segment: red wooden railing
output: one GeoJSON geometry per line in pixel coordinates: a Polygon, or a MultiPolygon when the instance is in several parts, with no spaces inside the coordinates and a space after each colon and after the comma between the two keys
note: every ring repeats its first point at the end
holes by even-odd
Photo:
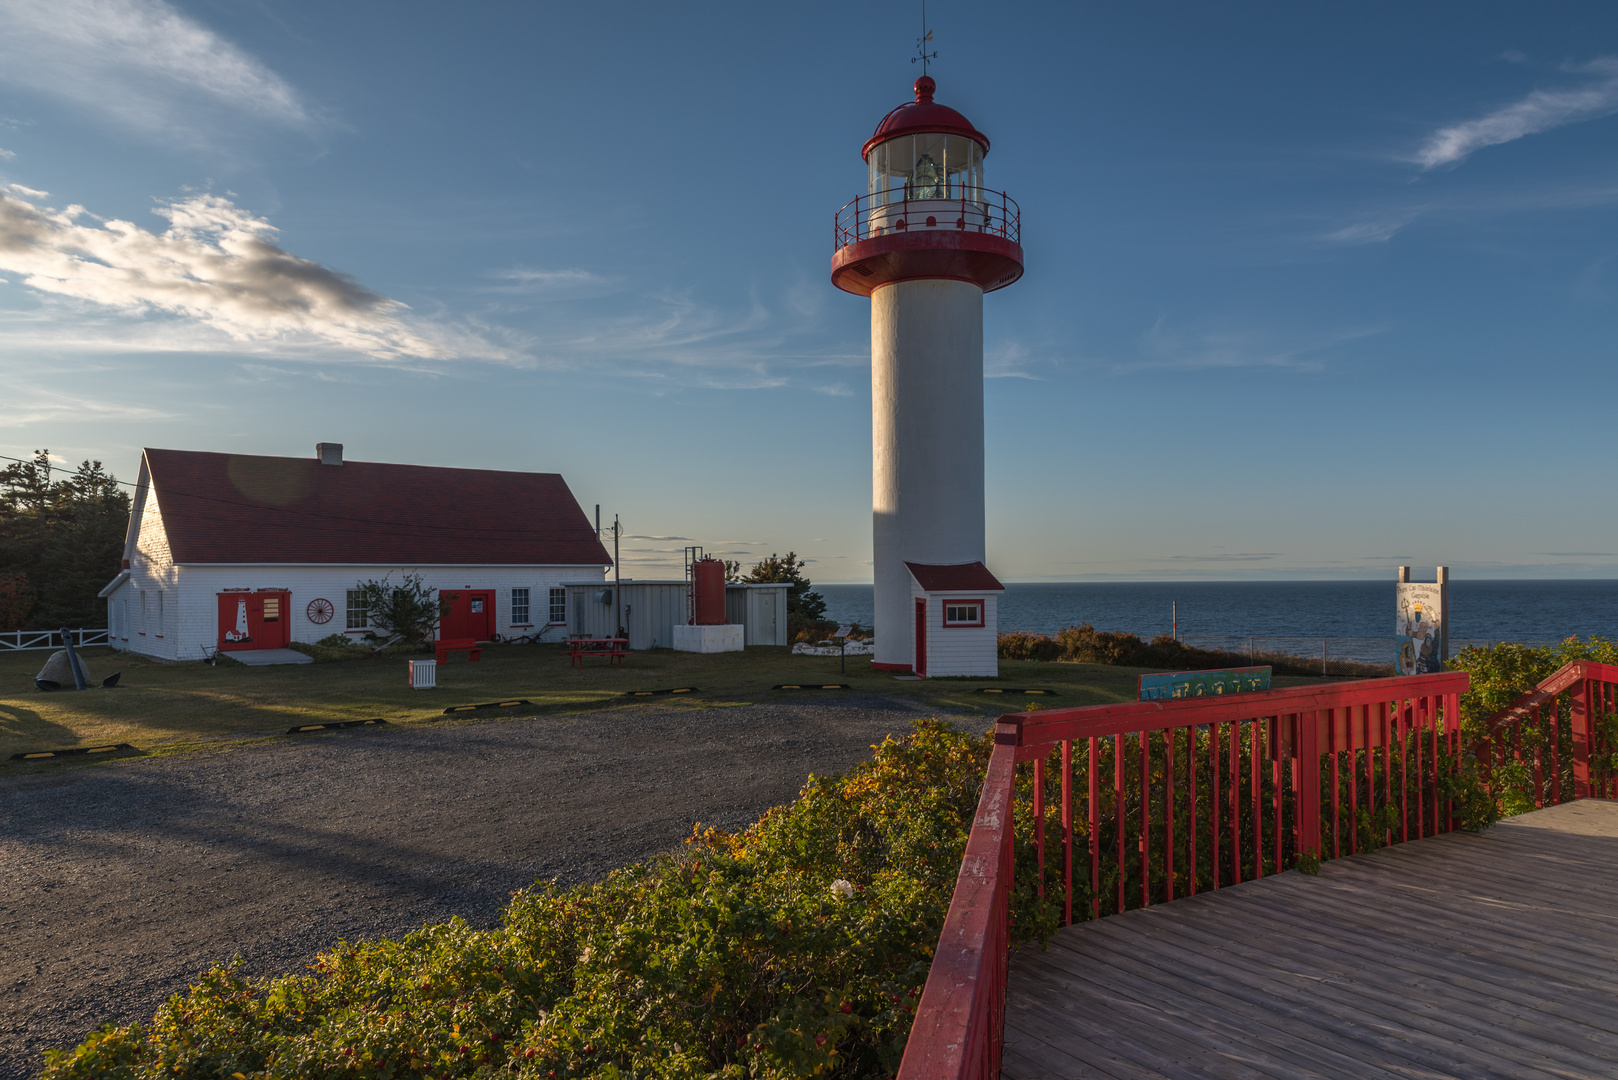
{"type": "Polygon", "coordinates": [[[1048,918],[1047,889],[1056,891],[1057,922],[1096,917],[1272,874],[1315,859],[1425,836],[1455,827],[1447,782],[1459,759],[1459,697],[1470,685],[1466,673],[1446,673],[1217,697],[1093,706],[1001,716],[978,810],[946,921],[901,1064],[900,1080],[984,1078],[998,1076],[1018,830],[1014,807],[1032,808],[1022,830],[1036,883],[1029,918],[1048,918]]]}
{"type": "Polygon", "coordinates": [[[1524,810],[1586,797],[1618,798],[1618,769],[1613,768],[1618,739],[1611,717],[1618,712],[1618,666],[1592,661],[1577,661],[1567,664],[1483,723],[1484,736],[1474,746],[1490,792],[1510,810],[1524,810]]]}
{"type": "Polygon", "coordinates": [[[961,186],[954,195],[935,199],[912,199],[907,185],[857,197],[840,208],[834,216],[834,251],[882,233],[922,227],[915,223],[915,215],[937,214],[944,204],[955,203],[957,216],[952,220],[946,217],[944,225],[965,232],[988,233],[1020,244],[1020,207],[1006,192],[961,186]]]}

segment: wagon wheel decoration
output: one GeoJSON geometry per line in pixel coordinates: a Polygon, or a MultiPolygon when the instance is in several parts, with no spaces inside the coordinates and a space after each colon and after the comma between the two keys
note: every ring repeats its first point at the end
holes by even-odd
{"type": "Polygon", "coordinates": [[[330,601],[323,598],[318,598],[311,601],[307,606],[306,613],[310,622],[319,625],[327,624],[334,616],[334,606],[330,601]]]}

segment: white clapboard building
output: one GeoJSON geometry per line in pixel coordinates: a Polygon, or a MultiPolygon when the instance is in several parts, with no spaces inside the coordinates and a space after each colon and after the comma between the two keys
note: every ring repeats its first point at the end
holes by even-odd
{"type": "Polygon", "coordinates": [[[565,637],[569,618],[566,584],[603,578],[611,560],[561,475],[344,461],[341,444],[321,443],[314,457],[298,458],[148,449],[143,452],[120,574],[99,594],[108,601],[109,639],[115,647],[170,661],[200,660],[211,652],[285,648],[291,641],[312,642],[336,633],[362,637],[370,629],[356,590],[359,582],[419,573],[429,588],[455,593],[454,606],[441,622],[439,637],[478,639],[544,633],[556,640],[565,637]]]}
{"type": "Polygon", "coordinates": [[[911,639],[914,651],[910,668],[920,677],[994,677],[998,675],[998,600],[1005,587],[979,562],[940,565],[905,562],[910,578],[913,619],[911,639]]]}

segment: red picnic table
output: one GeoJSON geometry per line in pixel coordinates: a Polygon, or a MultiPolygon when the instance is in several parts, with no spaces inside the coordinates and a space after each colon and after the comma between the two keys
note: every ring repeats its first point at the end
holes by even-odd
{"type": "Polygon", "coordinates": [[[604,656],[609,658],[609,664],[615,663],[620,667],[627,650],[628,638],[609,638],[574,637],[568,640],[571,666],[583,667],[583,658],[589,656],[604,656]]]}

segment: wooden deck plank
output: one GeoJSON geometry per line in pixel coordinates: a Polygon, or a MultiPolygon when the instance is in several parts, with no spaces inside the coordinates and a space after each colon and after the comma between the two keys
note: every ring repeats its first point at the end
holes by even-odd
{"type": "MultiPolygon", "coordinates": [[[[1173,933],[1187,950],[1217,949],[1225,960],[1238,956],[1247,961],[1241,968],[1255,979],[1279,967],[1303,974],[1314,983],[1310,992],[1343,1011],[1352,1010],[1378,1019],[1382,1024],[1407,1028],[1428,1036],[1427,1046],[1460,1041],[1468,1048],[1468,1057],[1489,1075],[1491,1058],[1518,1063],[1537,1076],[1543,1058],[1545,1072],[1577,1079],[1603,1073],[1617,1057],[1609,1051],[1586,1052],[1577,1045],[1588,1040],[1584,1027],[1542,1013],[1525,1020],[1450,993],[1435,1001],[1401,978],[1387,980],[1379,956],[1369,955],[1360,971],[1374,971],[1380,978],[1371,982],[1352,972],[1334,979],[1324,968],[1330,947],[1304,938],[1288,942],[1267,933],[1252,945],[1207,932],[1192,924],[1173,933]],[[1546,1035],[1571,1040],[1565,1044],[1547,1043],[1546,1035]]],[[[1155,939],[1169,939],[1162,917],[1150,931],[1155,939]]],[[[1390,943],[1389,953],[1399,945],[1390,943]]]]}
{"type": "Polygon", "coordinates": [[[1515,818],[1480,836],[1452,833],[1328,862],[1317,879],[1285,874],[1062,930],[1046,952],[1025,948],[1013,955],[1008,996],[1005,1078],[1092,1076],[1113,1080],[1172,1077],[1350,1080],[1567,1080],[1618,1075],[1618,802],[1584,800],[1515,818]]]}
{"type": "Polygon", "coordinates": [[[1557,1070],[1542,1070],[1495,1045],[1481,1052],[1467,1041],[1458,1041],[1452,1028],[1439,1033],[1402,1010],[1387,1008],[1363,995],[1338,990],[1283,947],[1272,948],[1265,964],[1241,962],[1233,951],[1221,948],[1225,940],[1177,940],[1161,918],[1135,921],[1122,946],[1125,957],[1147,953],[1185,975],[1196,971],[1231,1000],[1241,1000],[1260,1010],[1275,1010],[1284,1003],[1299,1028],[1296,1036],[1312,1044],[1332,1039],[1347,1055],[1361,1057],[1367,1068],[1384,1067],[1404,1074],[1406,1070],[1439,1070],[1433,1075],[1453,1075],[1477,1080],[1497,1076],[1528,1078],[1585,1075],[1557,1070]]]}
{"type": "MultiPolygon", "coordinates": [[[[1512,1003],[1550,1016],[1585,1019],[1604,1040],[1618,1046],[1618,1001],[1591,995],[1588,976],[1577,974],[1582,964],[1557,966],[1537,961],[1529,951],[1533,946],[1532,935],[1485,943],[1494,947],[1463,951],[1459,948],[1431,949],[1431,938],[1423,942],[1412,935],[1413,927],[1405,919],[1391,925],[1385,918],[1350,917],[1353,913],[1341,906],[1334,907],[1311,896],[1293,898],[1293,916],[1334,918],[1338,926],[1361,931],[1358,935],[1345,935],[1332,944],[1330,955],[1338,958],[1337,970],[1352,970],[1355,964],[1374,960],[1405,971],[1414,976],[1446,982],[1460,990],[1494,998],[1502,1008],[1512,1003]],[[1499,979],[1502,965],[1535,975],[1534,994],[1525,994],[1515,983],[1499,979]],[[1411,959],[1411,947],[1422,953],[1419,960],[1411,959]]],[[[1227,902],[1232,916],[1247,926],[1255,923],[1276,926],[1265,906],[1249,906],[1243,897],[1233,894],[1227,902]]],[[[1597,979],[1610,992],[1618,986],[1609,979],[1597,979]]],[[[1220,926],[1214,919],[1202,924],[1212,930],[1220,926]]],[[[1466,943],[1478,944],[1477,936],[1466,943]]]]}
{"type": "MultiPolygon", "coordinates": [[[[1271,1055],[1289,1076],[1317,1074],[1354,1080],[1363,1075],[1367,1062],[1337,1038],[1320,1038],[1312,1025],[1299,1023],[1283,1009],[1255,1007],[1209,985],[1203,977],[1179,969],[1164,971],[1126,956],[1122,964],[1110,963],[1099,950],[1089,950],[1082,956],[1063,957],[1063,950],[1055,949],[1040,961],[1062,970],[1065,981],[1075,986],[1080,982],[1101,982],[1118,992],[1134,994],[1162,1009],[1174,1011],[1188,1023],[1202,1027],[1244,1049],[1247,1055],[1271,1055]]],[[[1081,992],[1070,997],[1071,1007],[1086,1008],[1088,998],[1081,992]]],[[[1416,1069],[1410,1076],[1427,1075],[1416,1069]]]]}

